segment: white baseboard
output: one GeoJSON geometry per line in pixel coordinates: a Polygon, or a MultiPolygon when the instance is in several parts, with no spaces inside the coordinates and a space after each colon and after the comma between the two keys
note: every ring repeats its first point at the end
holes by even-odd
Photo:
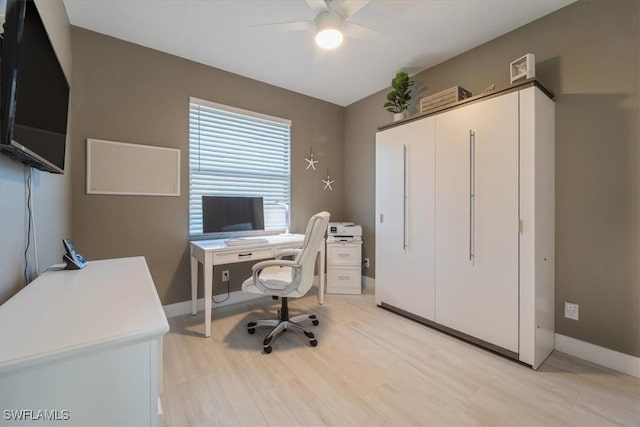
{"type": "MultiPolygon", "coordinates": [[[[265,297],[264,295],[256,294],[247,294],[240,290],[229,293],[229,298],[222,302],[212,302],[212,307],[220,307],[265,297]]],[[[191,300],[162,306],[167,318],[175,317],[191,313],[191,300]]],[[[204,311],[204,298],[198,298],[197,303],[197,312],[204,311]]],[[[220,295],[215,297],[217,298],[223,299],[225,297],[220,295]]]]}
{"type": "Polygon", "coordinates": [[[556,333],[555,336],[555,349],[561,352],[616,370],[632,376],[640,378],[640,358],[619,352],[556,333]]]}
{"type": "MultiPolygon", "coordinates": [[[[214,308],[243,302],[255,299],[267,297],[265,295],[255,294],[248,294],[238,290],[229,293],[229,297],[225,300],[221,302],[212,301],[212,307],[214,308]]],[[[192,313],[191,312],[191,300],[165,305],[163,307],[166,317],[170,318],[192,313]]],[[[197,312],[204,311],[204,298],[198,298],[197,303],[197,312]]],[[[319,278],[315,276],[314,281],[314,285],[317,285],[319,278]]],[[[223,299],[225,296],[218,295],[215,299],[223,299]]]]}
{"type": "Polygon", "coordinates": [[[370,289],[373,291],[375,288],[375,279],[363,275],[362,278],[361,282],[363,286],[364,289],[370,289]]]}

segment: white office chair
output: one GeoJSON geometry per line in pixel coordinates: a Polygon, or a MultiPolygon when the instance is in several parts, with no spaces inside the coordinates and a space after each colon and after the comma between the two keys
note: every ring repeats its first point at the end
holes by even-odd
{"type": "Polygon", "coordinates": [[[247,324],[248,332],[254,335],[256,327],[269,326],[274,327],[263,341],[264,352],[268,354],[272,351],[271,345],[276,336],[288,329],[303,333],[309,340],[310,346],[317,346],[317,341],[313,333],[298,324],[303,321],[310,320],[314,326],[320,323],[314,314],[308,314],[300,315],[289,318],[288,297],[298,298],[303,297],[313,285],[316,255],[320,249],[328,224],[330,216],[329,212],[322,212],[313,216],[308,223],[305,234],[305,238],[301,248],[284,250],[278,254],[277,259],[260,262],[253,266],[253,276],[245,281],[242,286],[243,292],[257,294],[270,295],[275,298],[281,298],[282,302],[277,319],[267,319],[254,321],[247,324]],[[283,256],[293,256],[294,260],[282,260],[283,256]]]}

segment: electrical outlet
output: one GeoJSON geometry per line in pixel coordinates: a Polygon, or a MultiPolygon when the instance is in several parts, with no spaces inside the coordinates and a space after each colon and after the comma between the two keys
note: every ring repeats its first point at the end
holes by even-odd
{"type": "Polygon", "coordinates": [[[574,320],[578,321],[579,319],[579,304],[567,302],[565,300],[564,304],[565,318],[573,319],[574,320]]]}
{"type": "Polygon", "coordinates": [[[224,282],[228,282],[230,280],[229,271],[230,270],[226,270],[222,271],[222,281],[224,282]]]}
{"type": "Polygon", "coordinates": [[[363,261],[364,268],[369,268],[370,266],[370,259],[368,258],[364,258],[364,263],[363,261]]]}

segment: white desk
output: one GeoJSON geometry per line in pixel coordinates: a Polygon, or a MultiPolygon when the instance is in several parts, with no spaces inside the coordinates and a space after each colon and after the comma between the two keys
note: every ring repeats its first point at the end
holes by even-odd
{"type": "MultiPolygon", "coordinates": [[[[0,411],[26,409],[53,409],[69,411],[70,419],[59,424],[70,425],[158,425],[158,398],[161,385],[161,336],[170,329],[144,257],[135,257],[91,262],[82,270],[45,272],[0,307],[0,411]]],[[[16,422],[2,416],[0,425],[21,425],[44,424],[37,421],[16,422]]]]}
{"type": "MultiPolygon", "coordinates": [[[[242,246],[227,246],[224,240],[204,240],[191,242],[191,287],[192,315],[197,314],[197,297],[198,263],[203,264],[204,284],[205,326],[204,337],[210,337],[211,323],[213,287],[213,266],[274,258],[278,250],[300,247],[304,240],[305,235],[299,234],[284,235],[258,236],[267,240],[267,243],[253,244],[242,246]]],[[[324,268],[325,246],[323,242],[320,249],[319,270],[319,287],[318,300],[321,305],[324,301],[324,268]]]]}

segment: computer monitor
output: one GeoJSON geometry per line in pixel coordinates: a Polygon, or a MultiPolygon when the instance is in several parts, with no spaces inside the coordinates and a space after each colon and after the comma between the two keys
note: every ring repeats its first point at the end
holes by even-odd
{"type": "Polygon", "coordinates": [[[237,197],[215,196],[202,196],[203,233],[227,233],[260,230],[264,230],[264,222],[263,197],[237,197]]]}

